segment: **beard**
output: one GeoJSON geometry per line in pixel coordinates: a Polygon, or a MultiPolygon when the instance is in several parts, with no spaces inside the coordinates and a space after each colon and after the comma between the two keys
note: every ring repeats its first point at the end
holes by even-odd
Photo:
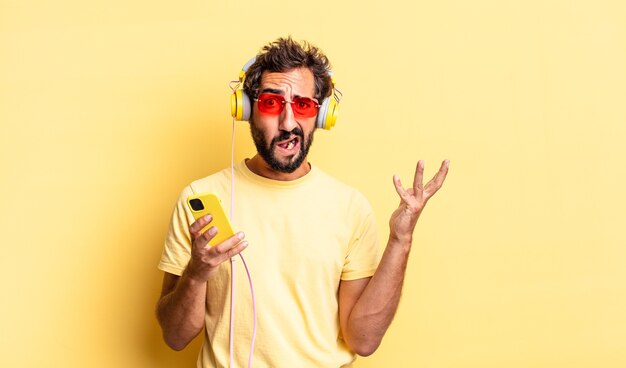
{"type": "Polygon", "coordinates": [[[313,142],[313,137],[314,129],[305,140],[303,131],[297,127],[290,131],[280,130],[279,135],[273,138],[271,142],[267,143],[265,139],[265,131],[255,125],[252,119],[249,119],[251,134],[258,153],[271,168],[279,172],[286,173],[292,173],[301,166],[308,154],[309,149],[313,142]],[[279,161],[274,152],[277,142],[287,140],[294,135],[300,137],[300,147],[299,151],[284,162],[279,161]]]}

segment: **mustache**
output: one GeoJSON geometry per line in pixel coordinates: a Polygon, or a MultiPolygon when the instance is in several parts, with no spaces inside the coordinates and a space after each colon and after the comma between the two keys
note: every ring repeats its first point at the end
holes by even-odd
{"type": "Polygon", "coordinates": [[[303,141],[304,139],[304,134],[302,130],[297,127],[292,130],[293,131],[288,131],[282,130],[280,131],[278,136],[274,138],[272,143],[274,143],[278,141],[283,141],[288,139],[293,135],[299,136],[303,141]]]}

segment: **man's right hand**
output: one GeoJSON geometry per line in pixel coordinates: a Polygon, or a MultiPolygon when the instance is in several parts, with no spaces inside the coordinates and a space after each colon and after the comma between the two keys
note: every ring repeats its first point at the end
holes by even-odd
{"type": "Polygon", "coordinates": [[[207,226],[212,220],[212,215],[207,215],[200,218],[192,224],[189,229],[192,242],[191,258],[187,268],[187,276],[199,282],[206,282],[219,267],[219,265],[240,253],[248,246],[248,242],[243,240],[245,236],[243,232],[239,232],[216,246],[209,246],[209,241],[216,235],[219,230],[214,225],[201,234],[201,230],[207,226]]]}

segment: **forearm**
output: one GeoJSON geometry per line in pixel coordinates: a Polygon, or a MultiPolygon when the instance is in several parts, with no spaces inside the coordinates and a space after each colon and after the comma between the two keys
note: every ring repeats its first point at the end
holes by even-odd
{"type": "Polygon", "coordinates": [[[162,297],[157,304],[157,317],[162,328],[164,340],[172,349],[181,350],[199,334],[204,326],[206,295],[206,282],[198,281],[188,276],[185,272],[178,280],[175,288],[170,292],[162,297]]]}
{"type": "Polygon", "coordinates": [[[350,347],[360,355],[368,355],[374,352],[379,345],[397,310],[404,280],[407,263],[412,241],[412,235],[419,217],[427,202],[441,187],[447,175],[449,164],[448,159],[443,162],[437,174],[424,186],[423,181],[424,163],[420,160],[417,165],[412,187],[404,189],[398,176],[394,176],[393,180],[396,191],[400,197],[401,201],[398,207],[392,214],[389,222],[390,228],[390,235],[388,243],[378,268],[370,280],[356,283],[347,284],[343,291],[340,286],[340,322],[344,338],[350,347]]]}
{"type": "Polygon", "coordinates": [[[370,355],[377,349],[395,314],[399,304],[411,242],[410,238],[402,240],[390,238],[377,270],[369,282],[350,313],[344,336],[351,347],[360,355],[370,355]]]}

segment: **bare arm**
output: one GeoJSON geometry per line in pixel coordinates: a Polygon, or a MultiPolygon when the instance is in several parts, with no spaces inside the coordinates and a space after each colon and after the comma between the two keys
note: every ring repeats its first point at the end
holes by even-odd
{"type": "Polygon", "coordinates": [[[435,177],[424,186],[423,181],[424,163],[419,161],[416,170],[413,187],[405,190],[398,178],[394,176],[394,185],[401,200],[399,207],[393,213],[390,220],[390,236],[381,261],[374,275],[370,278],[341,282],[339,290],[339,304],[340,322],[343,335],[347,343],[357,354],[365,356],[372,354],[378,347],[397,310],[412,242],[412,234],[420,214],[427,202],[443,184],[448,171],[449,161],[444,161],[435,177]]]}
{"type": "Polygon", "coordinates": [[[199,233],[211,220],[211,215],[199,219],[190,226],[190,232],[192,240],[192,253],[190,261],[182,276],[165,273],[163,283],[161,295],[157,304],[157,318],[160,324],[165,342],[173,349],[181,350],[186,346],[201,332],[204,325],[207,280],[215,273],[220,264],[243,251],[247,246],[247,241],[241,241],[244,237],[243,233],[239,233],[212,248],[208,243],[215,235],[218,230],[213,226],[203,233],[199,233]]]}
{"type": "Polygon", "coordinates": [[[164,339],[168,346],[175,350],[181,350],[198,335],[204,326],[204,318],[206,294],[206,283],[199,282],[184,276],[180,277],[176,275],[165,273],[163,279],[163,286],[161,296],[157,305],[157,317],[162,329],[164,339]]]}

